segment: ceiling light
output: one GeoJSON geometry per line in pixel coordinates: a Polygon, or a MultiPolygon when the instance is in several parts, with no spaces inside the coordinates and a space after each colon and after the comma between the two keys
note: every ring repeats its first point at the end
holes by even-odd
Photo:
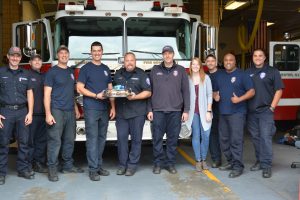
{"type": "Polygon", "coordinates": [[[233,1],[228,1],[225,6],[225,9],[228,10],[234,10],[248,3],[248,1],[239,1],[231,0],[233,1]]]}
{"type": "Polygon", "coordinates": [[[274,24],[274,22],[267,22],[267,26],[270,26],[274,24]]]}

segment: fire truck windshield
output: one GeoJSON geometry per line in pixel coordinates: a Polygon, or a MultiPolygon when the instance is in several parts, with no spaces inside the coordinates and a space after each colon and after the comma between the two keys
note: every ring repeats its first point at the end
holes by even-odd
{"type": "Polygon", "coordinates": [[[161,60],[161,51],[164,45],[169,45],[174,48],[176,60],[191,60],[191,55],[190,36],[191,34],[189,22],[187,20],[178,18],[140,18],[134,17],[128,18],[125,22],[122,18],[116,17],[98,17],[94,16],[86,17],[68,16],[57,19],[55,27],[55,31],[54,52],[62,43],[70,48],[70,59],[83,59],[88,58],[86,54],[90,53],[90,46],[92,42],[97,41],[101,42],[103,46],[104,52],[102,59],[116,59],[123,56],[126,51],[131,51],[135,53],[138,60],[148,59],[161,60]]]}
{"type": "Polygon", "coordinates": [[[168,45],[173,46],[175,53],[175,59],[179,60],[184,59],[190,60],[191,56],[190,37],[190,27],[188,21],[183,19],[175,18],[130,18],[126,20],[127,40],[128,50],[135,52],[137,59],[161,59],[161,51],[163,46],[168,45]]]}
{"type": "Polygon", "coordinates": [[[103,59],[114,59],[118,57],[122,56],[123,27],[123,21],[121,18],[113,17],[107,17],[103,18],[97,17],[84,17],[65,17],[61,18],[56,21],[55,32],[55,40],[54,44],[55,50],[62,44],[68,46],[70,53],[70,59],[83,59],[87,57],[86,54],[90,52],[90,46],[92,42],[97,41],[102,43],[104,52],[103,59]]]}

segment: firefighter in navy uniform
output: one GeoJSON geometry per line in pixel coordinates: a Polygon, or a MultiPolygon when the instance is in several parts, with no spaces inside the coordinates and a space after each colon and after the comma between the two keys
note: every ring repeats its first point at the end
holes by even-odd
{"type": "Polygon", "coordinates": [[[32,166],[34,171],[41,173],[46,173],[47,169],[45,166],[46,158],[47,140],[45,116],[44,103],[43,104],[44,92],[44,74],[41,73],[40,70],[42,66],[42,57],[38,54],[31,56],[30,62],[31,68],[29,72],[31,79],[32,84],[35,103],[34,102],[33,115],[33,119],[32,123],[29,127],[30,134],[29,139],[29,161],[32,166]]]}
{"type": "Polygon", "coordinates": [[[252,171],[256,171],[262,169],[262,178],[270,178],[272,174],[271,168],[272,166],[272,138],[276,131],[274,120],[274,111],[282,95],[282,90],[284,87],[279,71],[276,68],[266,65],[265,62],[266,57],[264,51],[260,49],[254,50],[252,59],[254,66],[246,70],[247,74],[251,77],[253,81],[256,94],[253,98],[249,100],[248,105],[247,127],[252,139],[254,145],[256,158],[256,163],[249,169],[252,171]]]}
{"type": "Polygon", "coordinates": [[[33,93],[31,83],[30,76],[27,70],[22,69],[18,66],[22,57],[21,51],[19,47],[11,47],[7,55],[9,66],[0,68],[0,114],[2,115],[0,123],[0,185],[5,184],[5,177],[7,173],[8,156],[10,139],[14,132],[18,143],[18,147],[17,166],[18,176],[27,179],[33,179],[35,174],[31,171],[28,156],[29,125],[32,121],[33,106],[34,102],[33,93]]]}
{"type": "Polygon", "coordinates": [[[147,112],[147,100],[151,95],[151,91],[150,80],[146,73],[141,69],[136,66],[136,61],[135,54],[130,52],[125,54],[124,59],[124,67],[117,71],[114,77],[114,85],[121,85],[127,88],[132,90],[132,94],[126,98],[116,98],[116,123],[118,142],[118,147],[119,167],[117,171],[117,175],[131,176],[135,174],[140,157],[143,131],[145,121],[147,112]],[[131,150],[128,149],[128,138],[129,134],[131,137],[131,150]]]}

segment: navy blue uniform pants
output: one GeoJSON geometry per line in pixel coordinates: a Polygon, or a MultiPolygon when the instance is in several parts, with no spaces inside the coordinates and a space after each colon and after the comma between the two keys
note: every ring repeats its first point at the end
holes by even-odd
{"type": "Polygon", "coordinates": [[[85,109],[85,117],[86,139],[86,152],[89,169],[90,172],[95,172],[99,170],[101,168],[103,161],[102,155],[104,151],[107,133],[109,119],[109,115],[107,110],[102,110],[104,111],[97,110],[85,109]]]}
{"type": "Polygon", "coordinates": [[[248,114],[247,123],[247,127],[252,139],[253,144],[255,149],[256,160],[261,162],[260,163],[261,168],[267,168],[271,167],[272,163],[272,138],[276,131],[275,123],[274,122],[273,113],[271,110],[267,109],[265,112],[261,113],[252,113],[248,114]]]}
{"type": "Polygon", "coordinates": [[[221,151],[219,139],[219,133],[218,128],[219,120],[219,116],[215,116],[215,114],[212,120],[212,125],[210,134],[209,147],[210,152],[212,160],[216,162],[221,162],[221,151]]]}
{"type": "Polygon", "coordinates": [[[69,169],[73,167],[73,160],[72,156],[74,148],[75,132],[76,124],[75,115],[75,111],[64,111],[57,109],[52,109],[51,112],[56,122],[56,123],[50,126],[47,126],[47,152],[48,160],[47,164],[49,168],[56,168],[58,164],[58,156],[61,148],[61,152],[63,163],[63,169],[69,169]]]}
{"type": "Polygon", "coordinates": [[[117,117],[116,122],[117,134],[117,138],[119,163],[119,167],[125,168],[136,169],[140,158],[141,152],[142,139],[144,123],[145,123],[145,116],[139,116],[129,119],[125,119],[117,117]],[[130,134],[131,142],[131,147],[129,152],[128,140],[128,137],[130,134]]]}
{"type": "Polygon", "coordinates": [[[180,111],[166,112],[156,111],[154,112],[153,113],[153,128],[152,126],[153,136],[152,140],[153,144],[153,148],[154,164],[158,166],[165,164],[169,166],[175,164],[176,156],[176,152],[177,144],[181,127],[181,117],[182,113],[180,111]],[[166,142],[166,158],[165,163],[163,163],[165,157],[163,147],[163,137],[166,132],[167,139],[166,142]]]}
{"type": "Polygon", "coordinates": [[[245,114],[239,113],[234,113],[236,114],[226,115],[220,115],[219,118],[219,133],[221,149],[227,160],[232,166],[234,170],[243,170],[244,167],[243,162],[243,138],[244,134],[245,114]]]}
{"type": "Polygon", "coordinates": [[[25,125],[25,117],[27,114],[27,107],[19,110],[12,110],[5,108],[0,108],[0,114],[4,116],[7,119],[2,120],[4,126],[0,131],[0,175],[5,176],[7,173],[8,154],[9,150],[9,143],[14,133],[18,144],[17,167],[17,172],[22,172],[29,171],[30,169],[28,157],[28,151],[29,127],[25,125]]]}
{"type": "Polygon", "coordinates": [[[40,163],[45,164],[46,162],[47,139],[47,132],[45,119],[45,115],[33,115],[33,119],[32,123],[29,127],[29,160],[32,165],[33,162],[37,163],[40,163]]]}

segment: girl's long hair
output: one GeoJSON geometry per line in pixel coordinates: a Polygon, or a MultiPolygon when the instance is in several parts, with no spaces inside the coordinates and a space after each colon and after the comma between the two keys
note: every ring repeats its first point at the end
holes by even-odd
{"type": "Polygon", "coordinates": [[[200,67],[199,71],[201,82],[203,83],[205,79],[205,74],[202,64],[201,60],[197,57],[195,57],[191,60],[190,64],[189,73],[190,71],[190,75],[191,77],[193,73],[192,68],[192,62],[194,61],[198,62],[198,63],[200,67]]]}

